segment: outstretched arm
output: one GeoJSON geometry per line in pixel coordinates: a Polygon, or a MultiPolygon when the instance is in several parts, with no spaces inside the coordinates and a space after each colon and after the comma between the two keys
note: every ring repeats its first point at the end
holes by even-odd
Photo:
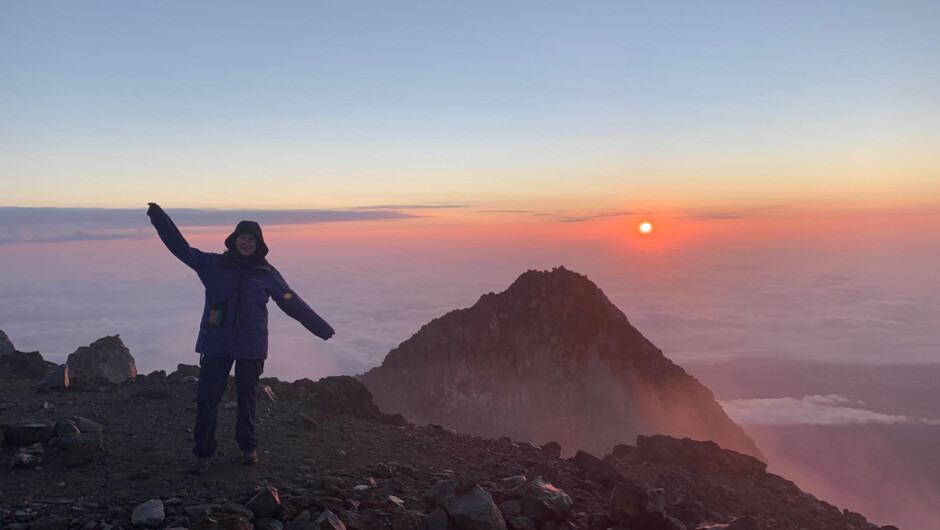
{"type": "Polygon", "coordinates": [[[272,268],[275,284],[271,294],[279,308],[289,316],[301,323],[304,327],[320,338],[327,340],[333,336],[335,332],[333,328],[304,302],[296,293],[291,290],[277,270],[272,268]]]}
{"type": "Polygon", "coordinates": [[[155,203],[148,203],[149,207],[147,213],[160,238],[173,255],[201,275],[210,265],[210,258],[208,254],[191,247],[166,213],[155,203]]]}

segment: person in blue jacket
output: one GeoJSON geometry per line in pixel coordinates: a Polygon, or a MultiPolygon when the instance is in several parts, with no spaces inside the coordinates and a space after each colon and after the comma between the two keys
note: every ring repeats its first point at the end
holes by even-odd
{"type": "Polygon", "coordinates": [[[226,251],[221,254],[201,251],[190,246],[167,214],[156,203],[149,203],[148,215],[160,238],[173,255],[195,271],[205,288],[205,304],[195,349],[201,355],[197,397],[197,412],[193,435],[195,444],[193,450],[196,459],[190,471],[197,474],[207,471],[217,451],[216,430],[219,404],[234,363],[237,404],[236,440],[243,453],[243,463],[250,466],[258,463],[255,425],[259,383],[268,349],[267,302],[272,298],[279,308],[315,335],[325,340],[333,336],[334,329],[315,312],[291,289],[277,270],[265,260],[268,251],[259,223],[242,220],[225,240],[226,251]]]}

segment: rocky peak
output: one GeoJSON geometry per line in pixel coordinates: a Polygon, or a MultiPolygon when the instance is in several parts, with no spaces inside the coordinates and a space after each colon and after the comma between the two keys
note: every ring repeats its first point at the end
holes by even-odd
{"type": "Polygon", "coordinates": [[[13,344],[7,335],[0,329],[0,355],[12,353],[16,350],[13,344]]]}
{"type": "Polygon", "coordinates": [[[548,271],[527,271],[504,292],[484,295],[470,308],[453,311],[431,322],[388,354],[382,365],[360,376],[383,410],[400,413],[419,423],[446,423],[470,432],[488,436],[508,436],[540,442],[556,440],[570,450],[585,449],[600,453],[625,440],[633,440],[639,434],[662,434],[714,441],[727,448],[760,457],[760,453],[750,438],[724,412],[709,390],[668,359],[638,331],[596,285],[584,276],[561,267],[548,271]]]}

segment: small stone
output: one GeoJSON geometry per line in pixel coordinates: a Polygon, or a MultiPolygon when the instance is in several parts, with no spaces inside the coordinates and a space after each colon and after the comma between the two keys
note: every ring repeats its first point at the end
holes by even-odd
{"type": "Polygon", "coordinates": [[[318,428],[318,423],[313,419],[307,415],[303,413],[298,413],[297,418],[297,423],[303,427],[307,429],[314,429],[318,428]]]}
{"type": "Polygon", "coordinates": [[[313,523],[315,529],[320,530],[345,530],[346,526],[334,513],[329,510],[324,510],[313,523]]]}
{"type": "Polygon", "coordinates": [[[524,475],[516,475],[504,478],[499,480],[498,483],[501,488],[509,490],[516,488],[525,484],[527,479],[524,475]]]}
{"type": "Polygon", "coordinates": [[[89,419],[83,418],[78,418],[77,426],[80,431],[84,433],[95,432],[103,432],[103,428],[102,424],[96,422],[89,419]]]}
{"type": "Polygon", "coordinates": [[[271,386],[264,386],[263,389],[265,394],[269,401],[273,403],[277,403],[279,399],[273,390],[271,386]]]}
{"type": "Polygon", "coordinates": [[[385,463],[380,463],[373,467],[372,472],[374,475],[380,478],[387,479],[392,477],[394,473],[392,471],[385,463]]]}
{"type": "Polygon", "coordinates": [[[325,496],[326,497],[321,497],[316,500],[316,505],[322,509],[333,511],[335,513],[340,513],[343,509],[343,500],[339,498],[335,497],[325,496]]]}
{"type": "Polygon", "coordinates": [[[158,499],[151,499],[135,507],[132,513],[132,523],[136,525],[149,526],[155,526],[159,525],[164,521],[165,517],[164,507],[162,501],[158,499]]]}
{"type": "Polygon", "coordinates": [[[38,442],[22,448],[21,447],[20,451],[31,455],[40,456],[44,454],[45,450],[43,444],[38,442]]]}
{"type": "Polygon", "coordinates": [[[523,516],[517,516],[510,518],[506,521],[508,530],[536,530],[537,528],[535,524],[532,520],[527,517],[523,516]]]}
{"type": "Polygon", "coordinates": [[[65,420],[56,424],[54,429],[55,435],[61,438],[71,435],[76,436],[80,434],[80,431],[76,423],[69,420],[65,420]]]}
{"type": "Polygon", "coordinates": [[[33,468],[38,466],[41,462],[41,458],[37,456],[21,452],[13,456],[10,462],[10,466],[13,468],[33,468]]]}
{"type": "Polygon", "coordinates": [[[211,511],[211,506],[208,504],[200,504],[196,505],[192,505],[184,507],[183,511],[193,523],[197,523],[208,517],[211,511]]]}
{"type": "Polygon", "coordinates": [[[274,487],[266,486],[246,504],[246,508],[250,510],[259,517],[278,517],[284,512],[284,507],[280,502],[278,491],[274,487]]]}
{"type": "Polygon", "coordinates": [[[227,513],[238,515],[245,517],[249,519],[254,519],[254,513],[243,505],[231,502],[227,502],[222,506],[222,510],[227,513]]]}
{"type": "Polygon", "coordinates": [[[224,404],[224,409],[232,410],[237,409],[237,402],[233,401],[224,404]]]}
{"type": "Polygon", "coordinates": [[[560,458],[561,452],[561,447],[559,443],[555,441],[551,441],[542,446],[542,452],[546,454],[546,456],[557,459],[560,458]]]}

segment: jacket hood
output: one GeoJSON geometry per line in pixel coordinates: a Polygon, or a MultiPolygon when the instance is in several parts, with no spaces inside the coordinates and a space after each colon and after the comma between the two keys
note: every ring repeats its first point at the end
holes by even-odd
{"type": "Polygon", "coordinates": [[[269,250],[264,241],[261,228],[257,222],[244,220],[239,222],[235,229],[225,240],[225,246],[234,257],[239,255],[235,245],[236,240],[239,234],[244,233],[248,233],[254,236],[257,242],[256,252],[250,258],[261,260],[266,256],[269,250]]]}

